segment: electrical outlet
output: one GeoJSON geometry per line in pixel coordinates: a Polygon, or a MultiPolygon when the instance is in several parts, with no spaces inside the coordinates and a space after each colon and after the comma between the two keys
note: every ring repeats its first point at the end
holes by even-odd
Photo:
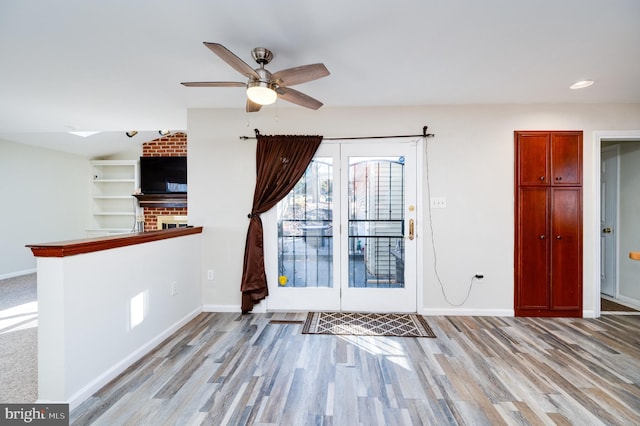
{"type": "Polygon", "coordinates": [[[431,208],[435,209],[442,208],[446,208],[446,198],[444,197],[431,197],[430,202],[430,204],[431,208]]]}
{"type": "Polygon", "coordinates": [[[210,280],[214,280],[214,270],[208,270],[207,273],[207,279],[210,280]]]}
{"type": "Polygon", "coordinates": [[[173,296],[177,294],[178,292],[178,283],[174,281],[175,282],[172,282],[170,287],[171,291],[171,295],[173,296]]]}

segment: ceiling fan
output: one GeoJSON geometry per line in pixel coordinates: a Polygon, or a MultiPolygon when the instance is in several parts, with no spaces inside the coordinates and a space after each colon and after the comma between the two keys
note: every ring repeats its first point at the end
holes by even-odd
{"type": "Polygon", "coordinates": [[[260,66],[254,69],[225,47],[217,43],[204,42],[204,45],[226,62],[233,68],[249,79],[246,83],[240,82],[182,82],[181,84],[188,87],[247,87],[247,95],[246,112],[258,112],[262,106],[274,103],[277,98],[308,108],[316,110],[321,107],[323,103],[303,93],[289,87],[321,78],[330,74],[326,67],[321,63],[306,65],[285,69],[272,74],[263,67],[272,60],[273,54],[269,49],[259,47],[252,50],[252,57],[260,66]]]}

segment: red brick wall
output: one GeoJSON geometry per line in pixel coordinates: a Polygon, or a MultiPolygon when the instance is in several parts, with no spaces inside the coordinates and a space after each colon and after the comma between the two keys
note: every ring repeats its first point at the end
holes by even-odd
{"type": "Polygon", "coordinates": [[[187,208],[174,208],[152,207],[144,207],[144,231],[157,230],[157,216],[170,216],[187,215],[187,208]]]}
{"type": "Polygon", "coordinates": [[[143,144],[142,156],[187,156],[187,134],[178,132],[154,140],[143,144]]]}
{"type": "MultiPolygon", "coordinates": [[[[178,132],[144,143],[142,147],[142,156],[187,156],[187,134],[178,132]]],[[[157,230],[157,216],[174,215],[187,215],[187,208],[174,208],[144,207],[144,231],[157,230]]]]}

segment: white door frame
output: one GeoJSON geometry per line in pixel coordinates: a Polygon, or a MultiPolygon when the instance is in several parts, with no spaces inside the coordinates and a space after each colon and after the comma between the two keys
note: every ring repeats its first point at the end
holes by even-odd
{"type": "Polygon", "coordinates": [[[593,315],[583,311],[584,316],[600,317],[601,313],[600,298],[601,291],[600,286],[601,269],[600,248],[600,210],[601,206],[600,187],[601,181],[600,177],[601,155],[600,151],[602,141],[636,141],[640,140],[640,130],[627,130],[625,131],[594,131],[590,149],[593,155],[593,160],[591,164],[591,168],[592,180],[591,181],[593,198],[590,206],[585,205],[585,213],[590,212],[591,217],[587,217],[584,213],[585,224],[584,231],[585,237],[592,237],[592,245],[584,245],[585,257],[593,258],[591,273],[586,275],[584,280],[591,280],[592,290],[591,296],[594,303],[593,315]]]}

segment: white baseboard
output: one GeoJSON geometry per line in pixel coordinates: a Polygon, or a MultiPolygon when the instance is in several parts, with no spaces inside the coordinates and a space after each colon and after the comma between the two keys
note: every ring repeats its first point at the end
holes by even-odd
{"type": "MultiPolygon", "coordinates": [[[[232,313],[241,313],[241,305],[216,305],[206,304],[208,305],[203,305],[202,310],[204,312],[209,312],[232,313]]],[[[255,305],[251,313],[266,313],[266,306],[264,303],[260,303],[255,305]]]]}
{"type": "MultiPolygon", "coordinates": [[[[437,309],[423,308],[421,315],[428,316],[485,316],[508,317],[515,317],[515,311],[510,309],[496,310],[483,310],[461,309],[437,309]]],[[[583,310],[583,318],[595,318],[595,310],[583,310]]]]}
{"type": "MultiPolygon", "coordinates": [[[[513,309],[491,310],[463,309],[439,309],[423,308],[421,314],[421,315],[432,316],[495,316],[512,317],[516,314],[513,309]]],[[[209,304],[203,306],[202,312],[223,312],[240,313],[241,309],[240,305],[213,305],[209,304]]],[[[254,313],[267,313],[266,307],[267,306],[261,303],[256,305],[252,311],[254,313]]]]}
{"type": "Polygon", "coordinates": [[[12,278],[24,275],[32,274],[37,272],[37,268],[32,268],[34,269],[29,269],[0,275],[0,280],[12,278]]]}
{"type": "Polygon", "coordinates": [[[621,295],[620,294],[617,301],[620,302],[625,305],[631,307],[635,309],[640,309],[640,300],[621,295]]]}
{"type": "Polygon", "coordinates": [[[68,402],[71,410],[78,406],[85,400],[112,380],[144,356],[186,324],[203,311],[200,307],[191,312],[143,345],[138,349],[114,365],[70,397],[68,402]]]}
{"type": "Polygon", "coordinates": [[[202,312],[211,312],[232,313],[241,313],[241,305],[214,305],[208,304],[202,306],[202,312]]]}
{"type": "MultiPolygon", "coordinates": [[[[483,310],[461,309],[437,309],[423,308],[421,315],[428,316],[484,316],[507,317],[515,317],[515,311],[510,309],[496,310],[483,310]]],[[[583,310],[583,318],[595,318],[595,310],[583,310]]]]}
{"type": "Polygon", "coordinates": [[[441,309],[423,308],[421,314],[427,316],[487,316],[508,317],[512,317],[516,314],[513,309],[494,309],[490,310],[468,309],[441,309]]]}

